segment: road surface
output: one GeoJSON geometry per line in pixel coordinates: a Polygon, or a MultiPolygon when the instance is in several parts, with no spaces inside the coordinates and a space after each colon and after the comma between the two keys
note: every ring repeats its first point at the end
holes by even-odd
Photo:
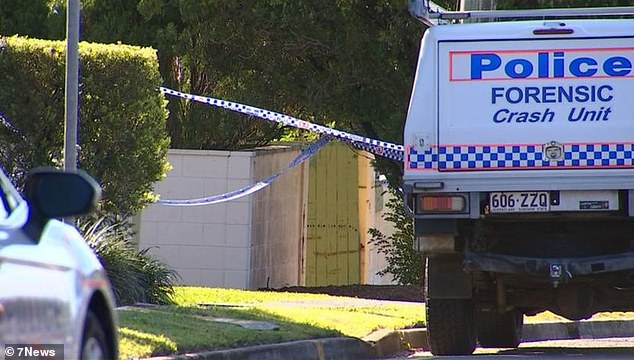
{"type": "Polygon", "coordinates": [[[574,340],[559,340],[524,343],[517,349],[477,349],[473,356],[434,356],[430,353],[423,351],[391,357],[390,360],[417,359],[430,359],[445,360],[464,359],[487,360],[543,360],[547,359],[578,360],[600,359],[604,360],[634,360],[634,336],[625,338],[588,339],[574,340]]]}

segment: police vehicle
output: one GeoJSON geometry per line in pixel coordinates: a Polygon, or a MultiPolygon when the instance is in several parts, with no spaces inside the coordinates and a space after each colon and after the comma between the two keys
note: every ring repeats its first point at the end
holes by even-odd
{"type": "Polygon", "coordinates": [[[634,310],[634,19],[634,7],[450,12],[432,9],[427,1],[412,1],[411,13],[430,26],[424,34],[405,127],[404,191],[415,218],[415,246],[425,254],[425,286],[428,334],[431,350],[435,355],[471,354],[478,344],[483,347],[517,347],[521,340],[523,318],[549,310],[570,320],[587,319],[597,312],[634,310]],[[472,22],[466,20],[492,18],[497,20],[472,22]]]}

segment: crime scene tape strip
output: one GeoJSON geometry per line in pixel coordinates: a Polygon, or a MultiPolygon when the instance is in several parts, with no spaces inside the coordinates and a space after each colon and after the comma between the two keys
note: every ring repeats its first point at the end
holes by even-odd
{"type": "Polygon", "coordinates": [[[160,200],[156,202],[157,204],[171,206],[194,206],[209,205],[238,199],[245,196],[250,195],[268,186],[281,175],[300,164],[311,157],[316,153],[332,139],[328,136],[323,136],[305,149],[284,168],[278,172],[252,185],[245,187],[226,193],[202,198],[183,200],[160,200]]]}
{"type": "Polygon", "coordinates": [[[352,144],[354,146],[371,152],[377,155],[404,162],[404,146],[369,138],[316,124],[279,113],[235,102],[185,93],[167,88],[161,87],[160,89],[161,93],[186,99],[222,108],[271,121],[284,125],[306,130],[334,137],[352,144]]]}

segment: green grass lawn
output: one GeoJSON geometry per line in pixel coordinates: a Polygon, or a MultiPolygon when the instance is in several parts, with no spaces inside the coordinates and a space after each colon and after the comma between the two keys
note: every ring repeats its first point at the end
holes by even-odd
{"type": "MultiPolygon", "coordinates": [[[[547,311],[534,316],[525,316],[524,321],[526,323],[534,323],[557,322],[571,322],[571,321],[553,313],[547,311]]],[[[608,312],[604,313],[599,313],[592,316],[591,320],[634,320],[634,312],[608,312]]]]}
{"type": "MultiPolygon", "coordinates": [[[[345,303],[345,299],[327,295],[238,290],[231,289],[190,287],[176,287],[175,305],[147,308],[127,308],[119,310],[120,359],[124,359],[209,350],[304,339],[338,336],[349,336],[362,338],[377,329],[399,329],[425,325],[424,304],[368,306],[357,307],[324,305],[327,300],[340,299],[345,303]],[[267,321],[278,326],[279,330],[251,330],[232,324],[213,321],[214,318],[224,318],[267,321]]],[[[525,318],[526,323],[561,321],[566,320],[549,312],[525,318]]],[[[593,319],[606,320],[613,319],[634,319],[634,313],[607,313],[594,315],[593,319]]]]}
{"type": "Polygon", "coordinates": [[[390,329],[405,328],[424,324],[424,304],[355,307],[345,306],[341,307],[324,305],[324,301],[338,298],[327,295],[253,291],[230,289],[189,287],[176,287],[175,305],[151,308],[127,308],[119,310],[120,358],[124,359],[225,348],[240,346],[344,335],[362,338],[377,329],[390,329]],[[236,325],[213,321],[214,318],[225,318],[266,321],[278,326],[279,330],[258,330],[246,329],[236,325]]]}

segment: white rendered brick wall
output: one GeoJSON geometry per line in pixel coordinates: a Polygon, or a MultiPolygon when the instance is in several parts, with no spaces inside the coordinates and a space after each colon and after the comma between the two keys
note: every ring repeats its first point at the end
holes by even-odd
{"type": "MultiPolygon", "coordinates": [[[[150,252],[180,273],[182,285],[249,288],[251,217],[252,206],[250,196],[239,200],[211,205],[188,207],[177,207],[153,204],[142,211],[140,218],[139,245],[140,249],[151,248],[150,252]]],[[[168,160],[172,167],[165,179],[156,184],[155,191],[164,199],[189,199],[221,194],[247,185],[252,183],[253,152],[202,151],[196,150],[168,150],[168,160]]]]}

